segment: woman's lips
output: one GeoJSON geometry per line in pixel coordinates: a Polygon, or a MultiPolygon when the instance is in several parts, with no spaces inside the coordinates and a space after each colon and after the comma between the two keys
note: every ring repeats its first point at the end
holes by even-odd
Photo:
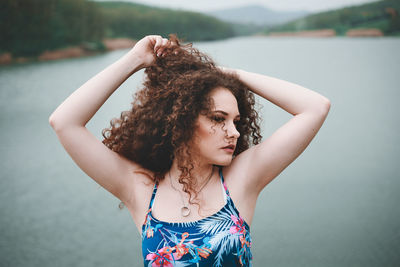
{"type": "Polygon", "coordinates": [[[233,149],[229,148],[223,148],[224,151],[232,154],[234,151],[233,149]]]}
{"type": "Polygon", "coordinates": [[[233,153],[235,149],[235,146],[233,145],[229,145],[227,146],[222,148],[223,150],[229,153],[233,153]]]}

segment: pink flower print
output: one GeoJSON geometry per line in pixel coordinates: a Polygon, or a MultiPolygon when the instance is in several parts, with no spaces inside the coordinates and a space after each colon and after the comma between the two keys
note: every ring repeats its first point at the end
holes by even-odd
{"type": "Polygon", "coordinates": [[[231,226],[229,231],[230,231],[231,234],[235,234],[235,233],[239,232],[240,229],[236,226],[234,225],[235,226],[231,226]]]}
{"type": "Polygon", "coordinates": [[[235,224],[230,227],[230,233],[233,234],[238,235],[241,244],[241,248],[238,252],[239,260],[241,266],[247,265],[247,260],[246,256],[250,251],[251,243],[250,238],[248,241],[246,238],[246,233],[247,235],[246,229],[244,225],[244,221],[239,214],[239,218],[231,214],[231,218],[234,223],[235,224]]]}
{"type": "Polygon", "coordinates": [[[240,215],[238,219],[235,215],[231,214],[231,218],[235,225],[231,226],[230,229],[230,233],[233,234],[234,234],[238,233],[244,235],[246,230],[245,231],[244,222],[240,215]]]}
{"type": "Polygon", "coordinates": [[[239,218],[233,215],[231,215],[231,218],[235,224],[236,225],[234,225],[230,227],[230,233],[233,234],[237,234],[239,235],[239,239],[241,243],[242,248],[246,246],[250,248],[251,246],[251,242],[247,241],[246,238],[246,230],[244,225],[244,221],[239,215],[239,218]]]}
{"type": "Polygon", "coordinates": [[[189,250],[183,242],[185,241],[185,240],[189,235],[189,233],[188,232],[184,232],[182,235],[182,239],[181,239],[180,243],[178,243],[175,247],[176,253],[174,255],[176,254],[177,257],[181,258],[181,257],[189,252],[189,250]]]}
{"type": "Polygon", "coordinates": [[[154,262],[152,262],[152,267],[173,267],[172,261],[177,260],[181,258],[176,256],[177,253],[171,253],[173,252],[173,248],[167,246],[160,249],[155,253],[150,253],[146,256],[146,260],[150,260],[154,262]]]}

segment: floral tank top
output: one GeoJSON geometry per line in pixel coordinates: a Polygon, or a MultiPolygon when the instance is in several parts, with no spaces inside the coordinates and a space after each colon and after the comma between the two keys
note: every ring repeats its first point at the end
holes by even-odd
{"type": "Polygon", "coordinates": [[[239,213],[230,197],[229,192],[224,182],[221,167],[219,171],[224,191],[224,196],[226,204],[215,214],[200,220],[191,222],[183,222],[173,223],[160,221],[153,217],[151,212],[154,200],[157,190],[157,185],[154,186],[153,192],[145,221],[142,227],[142,251],[144,259],[144,266],[216,266],[251,266],[252,257],[251,250],[251,241],[249,225],[240,217],[239,213]]]}

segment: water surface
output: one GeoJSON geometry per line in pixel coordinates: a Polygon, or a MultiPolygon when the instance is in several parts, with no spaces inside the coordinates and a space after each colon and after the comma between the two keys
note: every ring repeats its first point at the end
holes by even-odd
{"type": "MultiPolygon", "coordinates": [[[[399,99],[400,69],[399,39],[391,38],[288,38],[246,37],[214,42],[195,43],[195,46],[211,55],[219,64],[264,74],[297,83],[323,94],[331,100],[332,106],[327,121],[306,151],[261,193],[252,226],[254,266],[400,266],[400,255],[399,165],[397,156],[400,152],[398,143],[399,119],[397,109],[399,99]]],[[[0,67],[0,138],[1,142],[0,217],[0,255],[2,266],[83,266],[142,266],[140,237],[127,210],[118,210],[118,200],[94,182],[78,168],[63,149],[48,123],[48,116],[67,96],[92,76],[121,56],[127,51],[118,51],[92,57],[0,67]]],[[[143,70],[132,77],[109,99],[88,124],[88,128],[101,139],[101,130],[109,125],[109,120],[129,108],[133,92],[140,87],[143,77],[143,70]]],[[[292,117],[265,100],[259,99],[263,121],[263,135],[266,137],[292,117]]]]}

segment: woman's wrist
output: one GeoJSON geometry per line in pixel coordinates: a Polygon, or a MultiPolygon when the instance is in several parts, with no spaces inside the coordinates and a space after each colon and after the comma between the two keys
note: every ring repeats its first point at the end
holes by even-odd
{"type": "Polygon", "coordinates": [[[142,57],[133,51],[129,51],[128,53],[123,56],[120,60],[125,66],[128,71],[132,74],[136,72],[145,67],[144,61],[142,57]]]}

